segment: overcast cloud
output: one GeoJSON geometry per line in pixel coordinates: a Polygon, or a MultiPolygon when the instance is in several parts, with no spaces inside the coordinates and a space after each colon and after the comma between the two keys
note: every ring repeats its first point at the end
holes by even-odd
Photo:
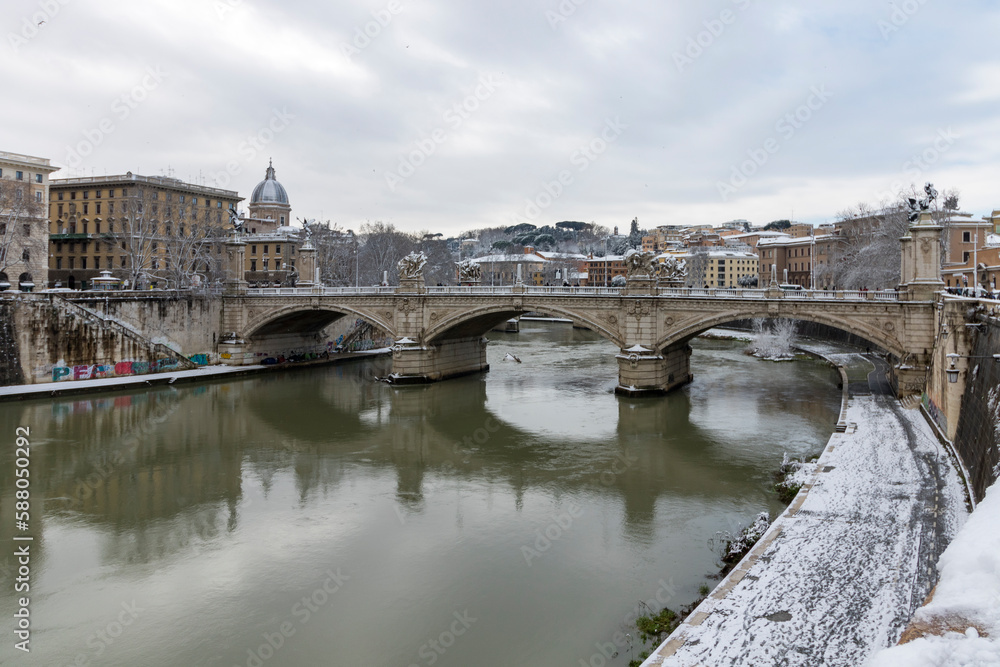
{"type": "Polygon", "coordinates": [[[406,230],[457,231],[526,221],[542,224],[571,219],[625,226],[637,215],[641,224],[717,223],[742,217],[758,223],[784,218],[820,223],[858,201],[876,202],[894,187],[932,180],[939,189],[959,188],[963,208],[979,216],[1000,207],[1000,113],[1000,56],[996,52],[1000,8],[992,2],[927,0],[804,2],[744,0],[665,2],[562,0],[488,2],[408,1],[145,0],[129,3],[106,0],[5,0],[0,74],[5,100],[0,149],[50,158],[63,168],[55,177],[125,173],[158,174],[234,189],[247,198],[272,157],[296,217],[324,218],[353,229],[367,220],[387,220],[406,230]]]}

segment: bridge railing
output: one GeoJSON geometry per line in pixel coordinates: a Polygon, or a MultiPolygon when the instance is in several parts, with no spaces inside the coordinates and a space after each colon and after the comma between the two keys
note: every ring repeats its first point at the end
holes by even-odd
{"type": "MultiPolygon", "coordinates": [[[[755,288],[716,288],[658,287],[653,296],[672,298],[719,299],[754,299],[831,300],[894,302],[901,300],[896,290],[882,290],[878,291],[858,290],[835,291],[831,290],[783,290],[777,291],[755,288]]],[[[623,288],[610,287],[523,286],[516,289],[509,285],[501,286],[480,286],[427,286],[423,291],[428,294],[451,295],[509,295],[513,293],[536,295],[598,296],[620,296],[623,288]]],[[[250,296],[307,295],[358,295],[395,294],[398,288],[394,286],[372,286],[368,287],[352,287],[252,288],[245,293],[250,296]]]]}

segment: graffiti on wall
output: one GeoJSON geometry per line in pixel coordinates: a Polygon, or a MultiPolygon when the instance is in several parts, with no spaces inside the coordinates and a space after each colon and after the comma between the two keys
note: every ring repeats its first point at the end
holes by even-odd
{"type": "MultiPolygon", "coordinates": [[[[52,366],[51,371],[51,382],[57,382],[122,377],[141,375],[177,369],[181,365],[177,358],[167,358],[151,362],[141,361],[122,361],[111,364],[78,365],[70,366],[52,366]]],[[[189,357],[191,361],[200,366],[209,364],[209,354],[199,354],[189,357]]]]}

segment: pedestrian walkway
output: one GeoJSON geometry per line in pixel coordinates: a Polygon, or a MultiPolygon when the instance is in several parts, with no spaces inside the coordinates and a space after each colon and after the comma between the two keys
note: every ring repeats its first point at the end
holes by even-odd
{"type": "Polygon", "coordinates": [[[684,623],[642,664],[672,666],[859,666],[877,651],[896,642],[912,614],[932,587],[936,560],[967,517],[964,497],[957,471],[918,410],[906,410],[887,391],[884,361],[827,344],[805,345],[848,366],[848,377],[868,380],[850,384],[852,391],[847,410],[848,432],[834,434],[820,458],[814,476],[756,546],[684,623]]]}

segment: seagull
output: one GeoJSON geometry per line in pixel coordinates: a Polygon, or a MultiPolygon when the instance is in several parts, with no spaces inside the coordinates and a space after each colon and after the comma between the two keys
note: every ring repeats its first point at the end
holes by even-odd
{"type": "Polygon", "coordinates": [[[522,363],[520,359],[516,356],[508,352],[505,356],[503,360],[504,361],[514,361],[518,363],[522,363]]]}

